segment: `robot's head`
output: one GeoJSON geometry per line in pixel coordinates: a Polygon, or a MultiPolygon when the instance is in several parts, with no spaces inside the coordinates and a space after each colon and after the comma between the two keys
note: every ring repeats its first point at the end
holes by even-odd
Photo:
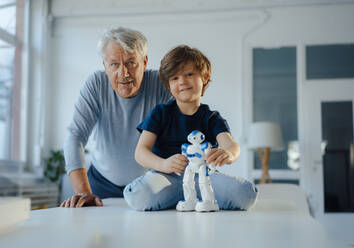
{"type": "Polygon", "coordinates": [[[192,131],[190,134],[189,134],[187,138],[190,143],[195,144],[201,144],[205,139],[205,137],[203,133],[197,130],[192,131]]]}

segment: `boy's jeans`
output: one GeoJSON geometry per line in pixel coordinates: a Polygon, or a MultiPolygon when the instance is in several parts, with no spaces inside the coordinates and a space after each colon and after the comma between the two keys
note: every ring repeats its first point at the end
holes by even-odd
{"type": "MultiPolygon", "coordinates": [[[[123,194],[126,201],[133,209],[145,211],[158,210],[174,208],[179,201],[184,199],[182,186],[183,176],[179,176],[173,173],[171,174],[167,174],[154,171],[148,171],[146,174],[136,179],[125,187],[123,194]]],[[[247,210],[255,203],[258,193],[258,192],[254,184],[249,181],[239,178],[228,176],[218,172],[215,172],[211,177],[212,186],[215,194],[215,198],[219,205],[220,209],[227,210],[247,210]]],[[[195,181],[195,185],[197,192],[198,199],[202,199],[201,198],[198,182],[198,174],[196,174],[195,181]]]]}

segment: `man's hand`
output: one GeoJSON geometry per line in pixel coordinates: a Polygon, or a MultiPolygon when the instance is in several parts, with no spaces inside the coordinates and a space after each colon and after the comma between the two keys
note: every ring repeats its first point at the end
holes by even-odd
{"type": "Polygon", "coordinates": [[[213,148],[208,152],[206,156],[206,160],[207,164],[209,164],[213,163],[214,166],[222,166],[226,164],[230,164],[234,161],[234,157],[232,153],[225,149],[221,148],[213,148]]]}
{"type": "Polygon", "coordinates": [[[73,208],[80,208],[84,206],[103,206],[103,204],[100,198],[97,196],[93,194],[85,193],[79,193],[81,194],[76,194],[61,203],[60,207],[73,208]]]}
{"type": "Polygon", "coordinates": [[[173,172],[181,174],[183,173],[188,163],[188,161],[187,157],[181,154],[176,154],[164,160],[162,166],[161,171],[167,173],[173,173],[173,172]]]}

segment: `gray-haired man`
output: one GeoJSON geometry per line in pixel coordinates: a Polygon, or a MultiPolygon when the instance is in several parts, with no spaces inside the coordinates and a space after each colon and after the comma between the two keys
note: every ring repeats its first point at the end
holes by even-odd
{"type": "Polygon", "coordinates": [[[72,122],[68,128],[69,132],[64,145],[64,151],[66,166],[75,194],[60,205],[64,207],[79,207],[91,205],[102,206],[101,198],[112,197],[123,197],[123,187],[146,172],[134,159],[134,152],[139,136],[136,127],[157,104],[166,102],[172,97],[159,81],[157,71],[146,70],[147,60],[147,40],[141,33],[130,29],[119,27],[121,28],[112,28],[106,31],[99,42],[98,47],[103,60],[105,71],[97,71],[88,78],[80,92],[79,98],[75,106],[72,122]],[[83,150],[93,129],[95,129],[95,148],[92,152],[92,164],[86,174],[83,150]]]}

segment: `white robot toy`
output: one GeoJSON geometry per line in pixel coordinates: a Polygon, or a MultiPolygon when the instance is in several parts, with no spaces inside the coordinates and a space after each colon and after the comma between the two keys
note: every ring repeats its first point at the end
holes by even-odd
{"type": "Polygon", "coordinates": [[[210,178],[210,174],[215,171],[215,167],[206,163],[205,156],[211,149],[211,144],[208,142],[202,142],[206,139],[203,133],[197,130],[195,130],[188,135],[187,139],[192,144],[182,144],[182,154],[188,158],[189,162],[186,168],[184,173],[183,182],[184,200],[178,202],[176,207],[177,211],[194,211],[203,212],[218,211],[219,207],[217,202],[215,199],[213,190],[211,184],[210,178]],[[199,202],[198,200],[195,188],[195,173],[199,173],[199,186],[201,193],[201,199],[199,202]]]}

